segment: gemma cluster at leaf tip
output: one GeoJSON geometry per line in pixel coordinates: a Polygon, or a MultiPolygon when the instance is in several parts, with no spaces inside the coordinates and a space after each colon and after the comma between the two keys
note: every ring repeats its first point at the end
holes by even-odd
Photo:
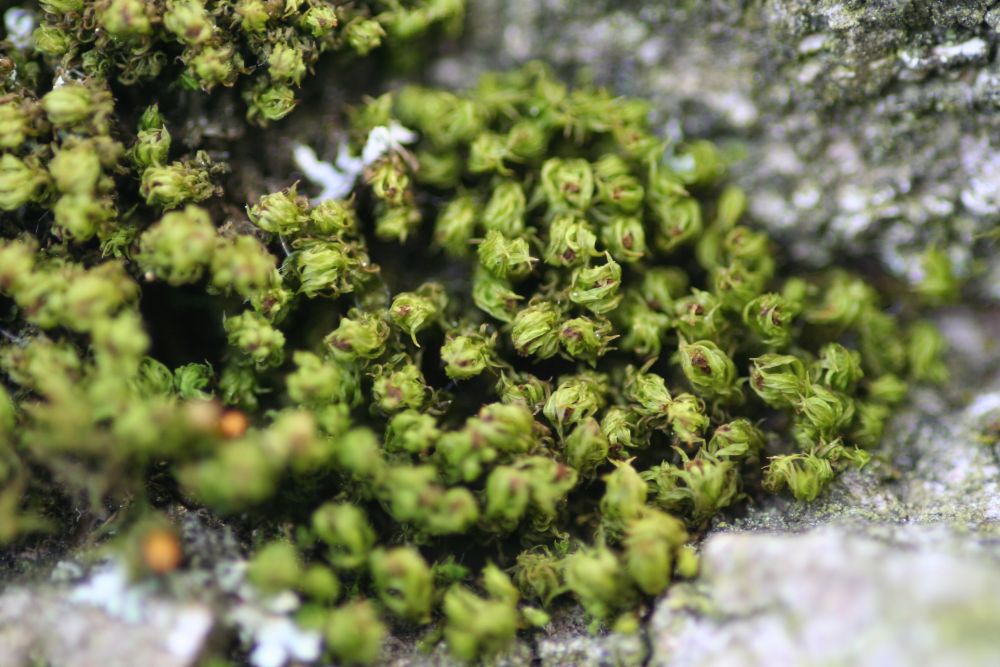
{"type": "MultiPolygon", "coordinates": [[[[122,144],[106,138],[102,127],[115,109],[91,82],[55,89],[85,91],[88,112],[65,114],[44,101],[28,128],[58,134],[59,152],[83,167],[63,170],[32,138],[4,148],[2,206],[15,212],[0,241],[0,293],[6,342],[0,346],[0,538],[11,541],[58,519],[39,498],[97,513],[128,500],[167,493],[249,525],[257,537],[247,576],[265,594],[293,590],[302,602],[296,620],[323,635],[329,657],[346,664],[378,660],[384,636],[393,629],[425,632],[430,644],[442,637],[459,659],[474,660],[502,651],[518,634],[548,623],[550,607],[564,597],[576,598],[595,628],[633,629],[650,599],[698,569],[693,540],[721,510],[768,490],[810,500],[843,468],[863,466],[912,382],[943,380],[942,337],[902,297],[892,308],[865,278],[836,268],[816,274],[791,274],[779,247],[745,220],[746,194],[724,183],[726,160],[705,140],[674,145],[657,137],[643,101],[563,84],[541,65],[486,76],[467,92],[408,87],[372,99],[346,116],[353,149],[380,127],[410,127],[420,138],[408,147],[395,146],[367,167],[350,198],[311,203],[305,186],[293,183],[245,204],[246,220],[223,225],[212,204],[229,195],[207,155],[169,161],[169,114],[139,109],[134,139],[122,144]],[[225,341],[223,354],[198,347],[172,368],[154,355],[142,306],[161,307],[198,297],[220,314],[208,327],[225,341]],[[59,219],[63,196],[121,197],[129,187],[151,220],[99,216],[92,228],[59,219]],[[143,303],[145,286],[156,286],[159,306],[143,303]]],[[[114,34],[142,41],[167,25],[132,25],[114,34]]]]}

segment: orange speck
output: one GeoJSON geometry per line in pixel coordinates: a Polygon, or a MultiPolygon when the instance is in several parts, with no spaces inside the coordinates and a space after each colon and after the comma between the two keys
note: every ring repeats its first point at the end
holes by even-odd
{"type": "Polygon", "coordinates": [[[226,410],[221,416],[219,420],[219,430],[222,436],[229,439],[240,437],[246,432],[249,425],[247,418],[244,413],[238,410],[226,410]]]}
{"type": "Polygon", "coordinates": [[[162,528],[153,528],[143,538],[141,548],[142,558],[147,568],[156,574],[164,574],[175,570],[179,565],[182,559],[182,549],[178,538],[175,533],[168,529],[162,528]]]}

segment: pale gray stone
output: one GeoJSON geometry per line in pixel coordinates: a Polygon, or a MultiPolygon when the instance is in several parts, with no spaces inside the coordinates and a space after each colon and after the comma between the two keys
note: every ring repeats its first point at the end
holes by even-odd
{"type": "Polygon", "coordinates": [[[37,665],[50,665],[62,667],[188,667],[195,664],[214,623],[213,614],[207,606],[196,602],[174,602],[166,600],[146,600],[140,616],[130,619],[117,616],[99,606],[75,601],[68,589],[28,588],[17,587],[0,594],[0,667],[33,667],[37,665]]]}
{"type": "Polygon", "coordinates": [[[662,600],[651,620],[652,665],[663,667],[770,667],[774,665],[812,665],[866,667],[945,665],[952,667],[984,667],[1000,663],[1000,602],[995,593],[1000,583],[1000,563],[985,557],[951,553],[932,544],[895,543],[886,538],[863,537],[844,528],[825,527],[803,534],[728,533],[709,537],[703,552],[703,573],[697,585],[677,586],[662,600]]]}

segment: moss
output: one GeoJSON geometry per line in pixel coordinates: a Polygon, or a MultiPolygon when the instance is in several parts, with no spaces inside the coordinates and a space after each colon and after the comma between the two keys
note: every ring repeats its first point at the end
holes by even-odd
{"type": "Polygon", "coordinates": [[[323,51],[369,51],[458,18],[462,2],[358,3],[324,18],[325,3],[223,2],[207,13],[198,1],[154,3],[109,0],[41,17],[47,28],[64,30],[73,46],[58,57],[11,45],[4,92],[22,112],[5,136],[0,205],[10,212],[0,227],[0,289],[7,342],[0,347],[0,507],[5,543],[19,540],[76,510],[98,516],[118,504],[125,522],[148,520],[151,506],[186,502],[261,528],[249,576],[264,591],[298,590],[308,606],[302,617],[323,631],[332,660],[376,661],[389,622],[404,629],[439,624],[454,653],[468,660],[495,653],[549,617],[536,607],[572,591],[598,626],[634,631],[642,602],[694,568],[685,542],[718,512],[751,494],[787,488],[810,501],[838,471],[868,461],[849,439],[857,429],[875,433],[888,411],[855,409],[860,403],[889,406],[903,397],[872,389],[887,375],[940,380],[942,345],[930,324],[905,328],[918,306],[904,295],[877,292],[864,277],[840,269],[800,275],[772,240],[743,217],[748,198],[726,184],[727,159],[710,141],[672,142],[652,131],[649,102],[587,85],[569,87],[541,63],[487,76],[465,92],[408,86],[334,113],[349,129],[335,166],[298,145],[299,168],[334,201],[309,200],[314,187],[282,172],[274,192],[248,195],[229,176],[249,164],[227,165],[212,135],[183,138],[175,120],[239,87],[250,124],[294,116],[294,90],[323,51]],[[155,328],[196,301],[221,318],[181,317],[179,335],[155,328]],[[157,107],[136,103],[145,84],[186,89],[157,107]],[[537,544],[543,566],[526,568],[514,545],[537,544]],[[104,28],[92,41],[84,27],[94,20],[104,28]],[[460,567],[446,557],[459,545],[465,555],[460,567]],[[60,206],[69,196],[86,198],[88,206],[60,206]],[[745,323],[761,307],[766,321],[745,323]]]}

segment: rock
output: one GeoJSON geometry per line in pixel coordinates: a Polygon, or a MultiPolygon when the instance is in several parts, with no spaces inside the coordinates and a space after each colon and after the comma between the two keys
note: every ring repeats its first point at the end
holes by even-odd
{"type": "Polygon", "coordinates": [[[939,315],[939,324],[950,344],[952,381],[946,387],[918,389],[891,423],[876,460],[862,471],[842,474],[817,501],[805,505],[784,497],[769,497],[765,503],[732,523],[718,522],[714,530],[763,530],[799,531],[831,523],[865,533],[884,532],[884,525],[922,525],[962,532],[964,543],[990,543],[1000,534],[1000,444],[984,442],[984,431],[1000,418],[1000,351],[996,350],[992,333],[1000,329],[1000,311],[957,309],[939,315]]]}
{"type": "Polygon", "coordinates": [[[0,598],[0,667],[27,667],[42,664],[64,667],[133,667],[140,664],[146,667],[187,667],[195,664],[213,624],[213,615],[207,606],[194,602],[177,603],[164,600],[146,600],[138,616],[127,619],[99,606],[75,599],[68,589],[19,588],[7,589],[0,598]]]}
{"type": "MultiPolygon", "coordinates": [[[[440,643],[429,652],[425,652],[417,645],[420,638],[408,637],[391,637],[384,647],[379,664],[389,667],[462,667],[467,664],[451,655],[444,643],[440,643]]],[[[483,663],[485,667],[530,667],[533,663],[534,653],[529,642],[519,639],[507,649],[483,663]]]]}
{"type": "MultiPolygon", "coordinates": [[[[591,633],[582,609],[572,604],[565,604],[553,610],[553,620],[549,625],[529,637],[519,639],[506,651],[484,662],[487,667],[528,667],[535,664],[544,667],[598,667],[615,664],[620,667],[637,667],[643,665],[648,653],[644,633],[625,635],[613,633],[591,633]]],[[[420,638],[406,637],[392,637],[387,643],[380,664],[395,667],[462,667],[464,663],[451,656],[442,642],[429,653],[424,653],[416,646],[420,638]]]]}
{"type": "Polygon", "coordinates": [[[999,314],[957,310],[943,316],[941,326],[951,340],[954,382],[942,391],[920,391],[894,422],[883,451],[884,463],[842,476],[815,502],[808,505],[774,497],[736,521],[717,524],[702,547],[702,574],[694,584],[675,585],[658,604],[647,629],[652,648],[652,665],[667,667],[785,665],[947,665],[957,667],[1000,664],[1000,601],[993,592],[1000,583],[1000,552],[995,548],[1000,532],[1000,444],[985,437],[989,426],[1000,423],[1000,354],[985,342],[997,328],[999,314]]]}
{"type": "Polygon", "coordinates": [[[932,547],[917,547],[856,535],[845,529],[828,527],[797,535],[733,533],[714,536],[706,543],[703,560],[704,572],[697,587],[675,587],[659,605],[651,621],[652,665],[668,667],[698,666],[847,665],[858,666],[946,665],[960,667],[996,665],[1000,660],[1000,645],[995,641],[1000,623],[1000,602],[994,594],[1000,584],[1000,563],[989,558],[955,554],[932,547]]]}
{"type": "Polygon", "coordinates": [[[644,633],[628,635],[613,633],[594,634],[588,631],[588,624],[582,611],[574,605],[557,610],[552,623],[535,636],[535,655],[541,667],[599,667],[609,665],[621,667],[637,667],[643,664],[648,654],[644,633]]]}
{"type": "MultiPolygon", "coordinates": [[[[997,255],[980,236],[995,226],[1000,209],[1000,116],[1000,63],[995,49],[1000,11],[985,0],[866,2],[859,0],[716,0],[662,3],[612,0],[479,0],[471,3],[469,49],[437,66],[437,80],[458,85],[485,68],[508,66],[538,57],[571,74],[585,67],[595,79],[621,92],[652,98],[668,137],[708,136],[726,143],[735,157],[734,177],[751,193],[751,214],[789,244],[796,258],[820,264],[848,252],[857,256],[877,255],[888,270],[915,282],[922,276],[919,253],[932,242],[946,248],[960,274],[970,274],[972,256],[997,255]]],[[[1000,261],[993,260],[979,286],[994,297],[1000,296],[1000,261]]]]}

